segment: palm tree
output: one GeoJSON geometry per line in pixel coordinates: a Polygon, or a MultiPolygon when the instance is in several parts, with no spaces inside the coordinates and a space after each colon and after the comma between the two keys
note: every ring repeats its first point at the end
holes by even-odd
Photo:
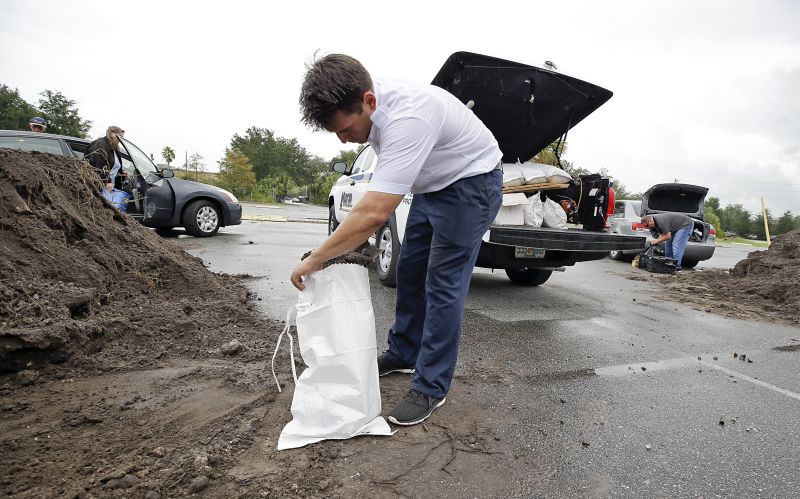
{"type": "Polygon", "coordinates": [[[170,147],[166,146],[162,149],[161,153],[163,158],[166,162],[168,168],[170,165],[171,161],[175,159],[175,154],[174,150],[170,147]]]}

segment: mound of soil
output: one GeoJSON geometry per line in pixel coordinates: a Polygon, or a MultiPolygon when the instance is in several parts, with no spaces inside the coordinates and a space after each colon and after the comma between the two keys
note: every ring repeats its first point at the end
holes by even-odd
{"type": "Polygon", "coordinates": [[[707,311],[745,319],[764,319],[783,324],[800,326],[800,317],[797,312],[800,308],[800,245],[800,230],[796,230],[780,237],[770,245],[769,250],[752,252],[729,271],[714,270],[699,272],[685,272],[671,279],[657,279],[665,286],[667,295],[676,300],[707,311]]]}
{"type": "Polygon", "coordinates": [[[218,275],[207,270],[200,259],[188,255],[175,244],[162,239],[127,215],[121,214],[99,194],[101,186],[97,175],[87,163],[72,158],[0,149],[0,374],[27,370],[17,377],[26,382],[36,378],[87,370],[103,371],[147,367],[173,355],[188,358],[218,352],[221,345],[235,338],[244,344],[265,336],[265,331],[278,326],[261,322],[253,311],[250,294],[235,277],[218,275]]]}

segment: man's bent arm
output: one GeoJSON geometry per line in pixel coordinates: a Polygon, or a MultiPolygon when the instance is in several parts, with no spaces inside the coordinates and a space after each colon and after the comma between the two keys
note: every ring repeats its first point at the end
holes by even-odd
{"type": "Polygon", "coordinates": [[[670,232],[666,232],[660,236],[656,239],[651,241],[651,245],[656,245],[664,241],[666,241],[672,238],[672,233],[670,232]]]}
{"type": "Polygon", "coordinates": [[[342,224],[316,249],[302,262],[295,269],[291,278],[293,284],[299,289],[303,289],[301,277],[315,271],[326,261],[339,256],[360,246],[388,219],[405,196],[371,191],[367,191],[364,196],[353,208],[342,224]]]}

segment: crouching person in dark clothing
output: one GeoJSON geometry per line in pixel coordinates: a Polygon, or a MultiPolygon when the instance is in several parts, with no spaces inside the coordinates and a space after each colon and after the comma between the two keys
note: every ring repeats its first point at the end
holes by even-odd
{"type": "Polygon", "coordinates": [[[124,130],[117,126],[109,126],[105,136],[97,139],[89,145],[85,158],[92,166],[98,170],[101,178],[109,192],[115,188],[121,188],[121,161],[119,153],[121,141],[124,135],[124,130]]]}
{"type": "Polygon", "coordinates": [[[676,270],[681,271],[682,260],[689,238],[693,231],[694,223],[690,217],[684,214],[674,213],[660,213],[662,214],[649,215],[642,217],[642,223],[652,230],[655,229],[661,234],[658,238],[650,241],[650,245],[654,246],[664,242],[665,257],[676,259],[676,270]]]}

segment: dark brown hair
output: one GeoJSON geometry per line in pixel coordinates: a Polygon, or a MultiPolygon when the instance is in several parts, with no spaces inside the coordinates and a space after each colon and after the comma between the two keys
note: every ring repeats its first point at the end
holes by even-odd
{"type": "Polygon", "coordinates": [[[364,92],[373,89],[373,82],[368,72],[359,61],[349,56],[341,54],[331,54],[306,65],[306,72],[303,82],[299,101],[302,115],[302,122],[315,130],[323,130],[328,128],[335,113],[340,110],[359,113],[363,111],[361,105],[364,92]]]}

